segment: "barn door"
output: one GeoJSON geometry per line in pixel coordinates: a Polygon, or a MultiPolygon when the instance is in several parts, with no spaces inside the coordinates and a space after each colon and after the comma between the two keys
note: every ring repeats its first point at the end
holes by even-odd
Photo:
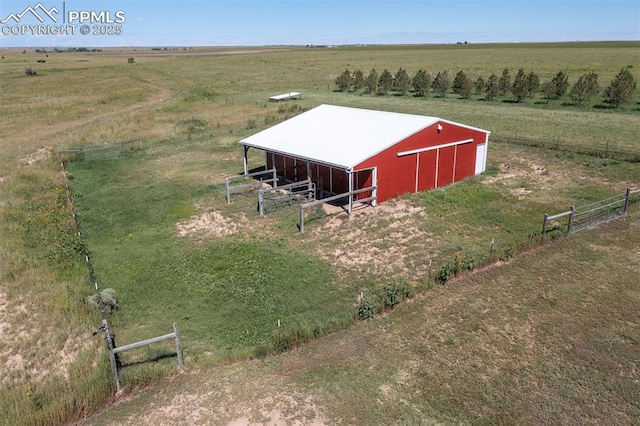
{"type": "Polygon", "coordinates": [[[486,163],[486,144],[479,144],[481,145],[477,145],[476,151],[476,155],[475,174],[479,174],[485,171],[486,163]]]}

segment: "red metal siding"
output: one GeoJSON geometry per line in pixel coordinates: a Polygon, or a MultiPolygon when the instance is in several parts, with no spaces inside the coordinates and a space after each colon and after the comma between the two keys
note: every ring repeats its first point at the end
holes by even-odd
{"type": "Polygon", "coordinates": [[[453,147],[449,147],[437,150],[438,154],[438,163],[437,167],[438,171],[437,186],[439,187],[447,185],[453,183],[454,165],[454,160],[456,152],[456,146],[451,146],[453,147]]]}
{"type": "Polygon", "coordinates": [[[434,188],[436,184],[435,180],[436,174],[436,166],[437,152],[433,150],[419,153],[419,161],[418,184],[417,190],[420,191],[434,188]]]}
{"type": "MultiPolygon", "coordinates": [[[[408,193],[423,191],[457,182],[475,173],[476,149],[477,145],[485,143],[487,133],[446,122],[438,122],[403,140],[357,165],[354,169],[354,190],[372,186],[373,173],[370,169],[377,168],[378,188],[376,201],[381,202],[408,193]],[[429,150],[423,149],[469,140],[473,141],[452,146],[429,150]],[[407,154],[415,149],[424,151],[407,154]]],[[[315,182],[319,191],[331,192],[335,194],[348,192],[349,186],[346,171],[311,163],[311,176],[307,176],[307,162],[278,154],[267,153],[267,167],[272,169],[275,158],[275,166],[279,175],[291,180],[303,180],[309,177],[315,182]]],[[[368,198],[371,193],[362,193],[357,198],[368,198]]]]}
{"type": "Polygon", "coordinates": [[[354,170],[377,167],[378,185],[378,203],[406,193],[417,192],[426,190],[456,182],[475,173],[475,166],[476,146],[485,142],[486,133],[446,122],[438,122],[403,140],[386,150],[368,159],[356,166],[354,170]],[[401,156],[397,154],[467,140],[472,138],[473,142],[401,156]],[[436,158],[438,163],[436,168],[436,158]]]}

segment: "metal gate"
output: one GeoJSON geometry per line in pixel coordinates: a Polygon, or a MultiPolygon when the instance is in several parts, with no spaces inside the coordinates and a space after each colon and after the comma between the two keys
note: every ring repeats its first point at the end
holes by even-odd
{"type": "Polygon", "coordinates": [[[588,229],[621,217],[626,213],[625,207],[626,205],[626,194],[621,194],[610,198],[586,205],[575,208],[572,217],[571,233],[576,233],[583,230],[588,229]]]}

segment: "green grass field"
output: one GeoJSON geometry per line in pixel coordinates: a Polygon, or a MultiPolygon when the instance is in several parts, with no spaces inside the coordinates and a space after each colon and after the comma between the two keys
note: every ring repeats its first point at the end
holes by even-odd
{"type": "MultiPolygon", "coordinates": [[[[597,71],[602,87],[624,66],[638,79],[638,43],[557,44],[348,47],[336,49],[271,48],[260,51],[235,49],[153,52],[148,49],[50,54],[45,64],[33,65],[42,55],[7,50],[0,64],[3,85],[0,130],[0,330],[0,361],[7,366],[0,378],[0,423],[51,424],[80,418],[114,398],[101,336],[92,336],[101,318],[85,301],[92,292],[82,254],[88,249],[101,288],[115,288],[120,309],[108,317],[119,345],[171,332],[171,322],[179,323],[189,374],[196,385],[188,391],[198,401],[210,401],[197,387],[209,387],[212,373],[245,390],[254,378],[262,384],[251,395],[270,390],[269,378],[299,392],[303,400],[288,400],[291,416],[322,415],[329,423],[432,422],[540,423],[555,418],[588,420],[607,412],[624,423],[638,416],[628,402],[637,399],[628,367],[638,352],[633,305],[638,293],[632,282],[640,271],[634,256],[637,202],[628,219],[595,234],[586,233],[520,257],[516,254],[540,231],[542,216],[621,193],[640,182],[639,163],[491,142],[488,172],[447,188],[408,196],[350,216],[316,214],[303,235],[297,232],[297,210],[258,217],[255,195],[237,195],[229,206],[224,197],[224,178],[243,169],[237,141],[296,112],[290,105],[310,107],[325,103],[438,116],[491,130],[496,142],[517,135],[578,145],[640,151],[638,103],[619,110],[602,107],[601,98],[584,110],[538,97],[516,106],[507,97],[490,103],[477,99],[366,95],[334,92],[333,79],[345,69],[380,70],[464,70],[473,78],[525,66],[547,80],[562,68],[573,83],[583,72],[597,71]],[[358,299],[403,276],[415,286],[417,300],[367,323],[356,322],[358,299]],[[438,268],[459,252],[472,256],[481,264],[511,260],[506,265],[462,279],[464,284],[434,288],[428,260],[438,268]],[[143,148],[115,158],[69,163],[66,177],[49,150],[105,144],[136,139],[143,148]],[[303,362],[295,353],[249,361],[338,330],[301,349],[312,360],[303,362]],[[68,178],[84,239],[76,239],[66,201],[68,178]],[[292,90],[304,92],[302,102],[269,104],[268,96],[292,90]],[[551,325],[563,320],[576,335],[574,343],[551,325]],[[581,379],[578,373],[590,366],[602,372],[596,379],[581,379]],[[545,402],[549,410],[534,413],[527,401],[545,402]],[[616,376],[611,360],[618,357],[626,373],[616,376]],[[36,77],[24,75],[26,65],[39,69],[36,77]],[[586,303],[602,292],[602,307],[586,303]],[[409,361],[399,367],[395,349],[409,361]],[[617,271],[610,285],[603,271],[617,271]],[[529,285],[538,280],[545,290],[532,290],[529,285]],[[593,402],[604,409],[594,414],[593,402]]],[[[183,376],[171,378],[176,368],[173,347],[166,343],[122,355],[125,394],[169,379],[172,384],[164,396],[188,387],[183,376]]],[[[249,396],[227,413],[213,413],[222,423],[249,413],[256,422],[265,414],[250,407],[249,396]]],[[[250,165],[260,165],[261,157],[254,153],[250,165]]],[[[157,398],[155,390],[138,398],[157,398]]]]}

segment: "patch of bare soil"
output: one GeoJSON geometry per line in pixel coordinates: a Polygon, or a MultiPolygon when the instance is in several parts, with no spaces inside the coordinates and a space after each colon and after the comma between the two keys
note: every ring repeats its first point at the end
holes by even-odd
{"type": "Polygon", "coordinates": [[[224,217],[219,211],[211,211],[192,216],[185,221],[177,223],[177,231],[179,236],[184,237],[205,238],[230,236],[236,234],[241,226],[247,223],[246,216],[242,215],[239,221],[224,217]]]}
{"type": "Polygon", "coordinates": [[[41,148],[25,157],[18,160],[21,164],[29,166],[35,163],[43,160],[47,158],[50,154],[50,149],[46,148],[41,148]]]}
{"type": "MultiPolygon", "coordinates": [[[[216,375],[202,379],[202,372],[193,371],[178,379],[185,382],[177,385],[183,389],[179,392],[161,392],[145,405],[145,409],[131,415],[124,421],[120,420],[106,424],[148,425],[197,425],[214,424],[236,426],[261,425],[324,425],[328,422],[322,410],[309,394],[299,391],[294,385],[287,383],[282,375],[267,374],[249,378],[241,365],[228,366],[224,371],[219,369],[216,375]],[[203,384],[194,391],[189,378],[193,374],[193,380],[203,384]]],[[[137,394],[123,400],[120,403],[129,404],[137,399],[137,394]]]]}
{"type": "Polygon", "coordinates": [[[346,270],[360,269],[381,274],[402,273],[410,271],[419,274],[426,271],[427,266],[421,257],[433,244],[433,237],[420,226],[420,222],[426,218],[427,214],[424,208],[413,206],[405,200],[393,200],[374,207],[361,205],[356,207],[351,215],[347,215],[341,207],[327,205],[323,207],[326,213],[332,215],[326,223],[313,231],[317,254],[329,262],[346,270]]]}
{"type": "MultiPolygon", "coordinates": [[[[486,184],[492,184],[499,181],[507,183],[513,183],[517,185],[524,180],[528,182],[532,182],[539,185],[543,188],[553,176],[548,169],[527,158],[519,157],[508,163],[504,162],[499,165],[499,174],[495,176],[489,177],[482,181],[486,184]]],[[[533,192],[532,190],[519,186],[509,188],[510,192],[519,199],[527,198],[525,197],[533,192]]]]}
{"type": "Polygon", "coordinates": [[[68,369],[79,353],[92,346],[94,342],[88,334],[61,337],[54,334],[59,333],[66,334],[52,325],[42,323],[37,309],[15,301],[9,301],[6,294],[0,291],[0,366],[0,384],[11,384],[32,382],[36,383],[48,379],[52,376],[68,377],[68,369]]]}

